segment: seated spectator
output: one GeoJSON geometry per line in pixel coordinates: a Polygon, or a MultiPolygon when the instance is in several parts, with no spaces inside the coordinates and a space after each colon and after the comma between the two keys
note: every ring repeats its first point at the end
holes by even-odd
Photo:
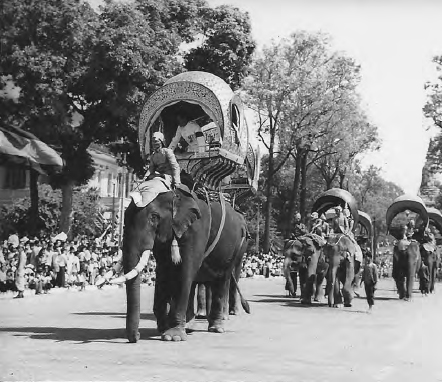
{"type": "Polygon", "coordinates": [[[6,263],[1,263],[0,266],[0,293],[4,293],[7,292],[6,279],[7,279],[6,272],[6,263]]]}

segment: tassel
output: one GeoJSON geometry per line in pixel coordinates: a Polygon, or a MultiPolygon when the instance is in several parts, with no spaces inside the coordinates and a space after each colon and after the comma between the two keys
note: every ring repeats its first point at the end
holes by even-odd
{"type": "Polygon", "coordinates": [[[177,240],[174,238],[172,242],[171,250],[171,254],[172,262],[176,265],[180,263],[181,261],[181,257],[177,240]]]}

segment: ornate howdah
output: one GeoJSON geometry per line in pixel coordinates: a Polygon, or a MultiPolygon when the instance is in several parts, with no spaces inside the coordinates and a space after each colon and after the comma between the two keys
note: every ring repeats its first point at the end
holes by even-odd
{"type": "Polygon", "coordinates": [[[170,79],[160,88],[149,97],[141,113],[139,124],[139,137],[140,151],[144,159],[148,159],[150,152],[151,137],[154,131],[160,131],[164,134],[167,146],[175,135],[178,126],[176,118],[177,113],[184,111],[191,121],[199,125],[202,134],[198,141],[198,152],[193,152],[176,150],[175,154],[181,168],[193,177],[193,179],[211,190],[218,190],[222,189],[228,192],[232,187],[228,184],[235,184],[234,180],[244,177],[247,190],[256,185],[257,177],[254,171],[258,171],[256,153],[249,144],[249,132],[242,101],[221,78],[209,73],[196,71],[182,73],[170,79]]]}

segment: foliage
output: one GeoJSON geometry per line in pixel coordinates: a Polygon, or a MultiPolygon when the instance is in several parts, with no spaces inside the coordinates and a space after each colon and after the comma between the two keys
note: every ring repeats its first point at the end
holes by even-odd
{"type": "Polygon", "coordinates": [[[424,115],[428,118],[432,119],[433,123],[440,128],[442,128],[442,74],[440,74],[442,71],[442,55],[433,57],[433,61],[439,74],[437,80],[433,83],[429,82],[425,84],[425,88],[427,91],[428,96],[427,101],[423,109],[424,115]]]}
{"type": "Polygon", "coordinates": [[[252,55],[255,49],[255,44],[251,36],[251,27],[248,13],[243,13],[237,8],[224,5],[213,9],[208,7],[202,8],[201,12],[202,22],[202,44],[190,50],[185,56],[185,66],[187,70],[200,70],[209,72],[214,74],[225,80],[234,89],[238,89],[246,73],[246,69],[250,64],[252,55]]]}
{"type": "MultiPolygon", "coordinates": [[[[73,202],[74,216],[72,230],[74,235],[100,235],[104,229],[104,222],[101,218],[102,209],[99,203],[99,194],[97,190],[91,189],[76,188],[74,194],[73,202]]],[[[40,185],[39,190],[40,198],[38,207],[39,211],[38,232],[45,234],[55,234],[59,232],[59,224],[61,212],[61,206],[62,196],[60,190],[54,190],[48,185],[40,185]]],[[[22,199],[14,200],[12,204],[3,206],[0,212],[0,237],[5,237],[14,232],[19,232],[24,235],[29,234],[32,227],[29,226],[29,218],[30,198],[27,197],[22,199]]]]}

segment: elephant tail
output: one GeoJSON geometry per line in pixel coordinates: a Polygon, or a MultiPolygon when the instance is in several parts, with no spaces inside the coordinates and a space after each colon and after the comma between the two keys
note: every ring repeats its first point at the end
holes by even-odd
{"type": "Polygon", "coordinates": [[[238,282],[237,281],[235,277],[233,272],[232,271],[231,279],[234,283],[240,297],[242,308],[243,306],[244,311],[248,314],[251,312],[249,304],[245,298],[243,296],[239,288],[238,282]]]}

